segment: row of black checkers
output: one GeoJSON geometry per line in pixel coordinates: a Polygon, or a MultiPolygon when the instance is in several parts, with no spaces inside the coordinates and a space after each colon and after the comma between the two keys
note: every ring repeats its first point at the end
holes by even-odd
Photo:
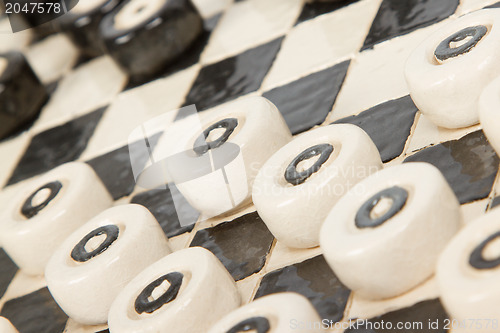
{"type": "MultiPolygon", "coordinates": [[[[47,17],[21,12],[15,15],[9,15],[9,20],[23,21],[33,28],[39,39],[54,33],[64,32],[81,51],[82,57],[91,58],[105,54],[109,54],[129,76],[131,82],[139,83],[146,82],[165,69],[177,59],[190,47],[203,31],[203,20],[190,0],[96,0],[91,5],[85,4],[80,9],[76,0],[49,0],[61,3],[69,11],[47,23],[47,17]],[[129,13],[130,24],[117,25],[117,16],[123,15],[124,9],[129,13]],[[140,15],[144,9],[151,14],[140,20],[135,20],[134,15],[140,15]],[[154,6],[154,10],[149,10],[146,6],[154,6]],[[130,12],[130,6],[136,8],[130,12]]],[[[0,71],[0,84],[7,88],[0,92],[0,140],[18,131],[35,118],[48,97],[43,86],[31,69],[23,55],[19,53],[8,53],[0,56],[8,61],[8,65],[6,71],[0,71]]],[[[17,2],[35,3],[40,0],[22,0],[17,2]]]]}
{"type": "MultiPolygon", "coordinates": [[[[151,78],[160,70],[177,59],[201,35],[203,28],[203,20],[190,0],[108,0],[87,12],[70,12],[59,19],[61,30],[69,35],[76,45],[88,56],[97,56],[107,52],[128,73],[132,81],[145,81],[151,78]],[[150,16],[138,23],[121,27],[117,26],[116,19],[124,9],[137,1],[146,6],[156,6],[150,16]],[[160,5],[154,5],[159,1],[160,5]]],[[[139,5],[136,12],[138,15],[143,8],[139,5]]]]}

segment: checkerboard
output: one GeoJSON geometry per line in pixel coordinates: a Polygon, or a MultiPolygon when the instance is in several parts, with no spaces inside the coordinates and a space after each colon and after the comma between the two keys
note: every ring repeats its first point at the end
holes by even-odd
{"type": "MultiPolygon", "coordinates": [[[[235,280],[244,304],[263,296],[284,291],[294,291],[305,295],[316,308],[321,317],[339,322],[362,318],[378,321],[423,321],[448,318],[440,302],[435,278],[431,278],[417,288],[401,296],[383,301],[368,301],[357,296],[341,283],[324,259],[320,248],[291,249],[276,241],[251,204],[229,216],[208,219],[187,227],[179,225],[171,193],[168,189],[146,190],[136,186],[129,160],[128,134],[138,125],[162,113],[195,104],[200,113],[215,106],[250,95],[264,96],[276,105],[294,135],[333,123],[353,123],[367,132],[378,148],[385,167],[411,161],[426,161],[439,168],[458,197],[466,223],[497,205],[499,159],[489,144],[479,125],[457,130],[438,128],[424,116],[412,102],[403,73],[405,62],[412,50],[433,31],[467,13],[489,6],[500,6],[493,0],[351,0],[306,3],[302,0],[197,0],[195,3],[204,19],[205,32],[181,59],[152,81],[139,85],[129,83],[126,74],[107,56],[89,59],[82,56],[62,33],[24,44],[21,48],[37,74],[50,92],[50,97],[37,120],[23,132],[0,142],[0,182],[4,188],[1,195],[0,206],[24,183],[70,161],[84,161],[94,169],[108,189],[117,205],[131,202],[145,206],[154,214],[175,250],[196,246],[205,247],[217,256],[235,280]]],[[[51,297],[43,277],[28,276],[19,269],[0,248],[0,315],[6,317],[23,333],[69,333],[106,332],[107,326],[83,326],[68,318],[51,297]]],[[[147,164],[148,156],[143,156],[143,164],[147,164]]]]}

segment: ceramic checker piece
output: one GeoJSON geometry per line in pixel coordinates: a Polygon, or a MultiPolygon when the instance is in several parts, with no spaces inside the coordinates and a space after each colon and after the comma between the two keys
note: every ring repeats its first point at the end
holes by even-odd
{"type": "Polygon", "coordinates": [[[28,274],[39,275],[43,274],[46,265],[50,257],[60,244],[64,240],[74,231],[96,215],[112,205],[113,200],[104,185],[91,167],[85,163],[74,162],[63,165],[21,187],[18,192],[7,204],[0,217],[0,242],[7,253],[20,268],[28,274]]]}
{"type": "Polygon", "coordinates": [[[137,332],[200,333],[204,332],[222,317],[238,307],[240,303],[240,297],[234,281],[229,273],[217,258],[209,251],[200,247],[194,247],[175,252],[151,265],[133,279],[116,298],[109,313],[108,324],[111,333],[120,333],[137,332]]]}
{"type": "Polygon", "coordinates": [[[434,273],[438,257],[448,242],[460,228],[462,221],[459,202],[444,177],[438,169],[428,163],[409,163],[388,168],[373,175],[356,185],[336,204],[327,217],[321,230],[320,241],[325,258],[342,283],[361,296],[370,299],[383,299],[397,296],[415,287],[434,273]]]}
{"type": "Polygon", "coordinates": [[[480,122],[484,132],[487,137],[489,142],[495,150],[498,156],[500,153],[500,119],[499,115],[500,105],[500,77],[491,82],[483,91],[479,100],[479,112],[480,122]]]}
{"type": "Polygon", "coordinates": [[[125,0],[110,13],[105,16],[100,24],[99,33],[108,53],[134,80],[144,80],[154,75],[176,59],[192,45],[198,36],[202,33],[203,27],[202,19],[190,0],[125,0]]]}
{"type": "Polygon", "coordinates": [[[192,126],[193,120],[198,121],[197,115],[184,120],[185,124],[179,125],[182,130],[166,132],[154,151],[163,155],[156,159],[160,160],[164,157],[174,162],[167,168],[171,171],[171,180],[175,182],[179,190],[191,205],[206,217],[213,217],[232,210],[250,202],[252,186],[258,171],[269,157],[292,139],[291,133],[281,114],[271,102],[262,97],[247,97],[200,113],[201,126],[192,126]]]}
{"type": "Polygon", "coordinates": [[[78,2],[74,8],[54,22],[59,25],[59,30],[64,32],[80,49],[86,55],[90,57],[95,57],[103,54],[103,47],[99,32],[99,25],[103,18],[118,5],[120,4],[121,0],[84,0],[78,2]]]}
{"type": "Polygon", "coordinates": [[[158,260],[171,253],[167,239],[161,227],[152,214],[145,207],[138,205],[130,204],[111,208],[99,214],[68,237],[55,252],[47,265],[45,272],[45,277],[50,291],[56,301],[69,317],[81,323],[89,325],[103,324],[107,322],[108,313],[112,302],[125,285],[143,269],[158,260]]]}
{"type": "Polygon", "coordinates": [[[319,233],[322,223],[334,204],[357,182],[382,168],[381,158],[375,145],[367,134],[357,126],[348,124],[337,124],[319,128],[301,135],[274,154],[261,169],[255,181],[252,193],[253,201],[259,214],[275,237],[289,247],[303,248],[319,246],[319,233]]]}
{"type": "Polygon", "coordinates": [[[316,310],[307,298],[299,294],[293,293],[279,293],[260,298],[232,312],[224,317],[207,332],[210,333],[231,333],[248,332],[246,331],[261,333],[289,333],[323,332],[320,328],[312,326],[307,326],[316,323],[321,325],[321,320],[316,310]]]}
{"type": "Polygon", "coordinates": [[[483,89],[500,74],[500,9],[485,9],[466,15],[440,29],[429,37],[413,51],[406,64],[405,73],[411,96],[417,107],[437,125],[448,128],[458,128],[473,125],[478,122],[478,99],[483,89]]]}
{"type": "MultiPolygon", "coordinates": [[[[440,291],[440,297],[448,313],[455,319],[459,321],[472,319],[485,320],[496,320],[500,326],[500,290],[498,282],[500,278],[500,210],[496,209],[479,218],[469,224],[453,238],[439,258],[437,269],[437,278],[440,291]]],[[[485,328],[487,323],[483,321],[481,332],[498,332],[498,325],[496,330],[490,323],[489,329],[485,328]]]]}

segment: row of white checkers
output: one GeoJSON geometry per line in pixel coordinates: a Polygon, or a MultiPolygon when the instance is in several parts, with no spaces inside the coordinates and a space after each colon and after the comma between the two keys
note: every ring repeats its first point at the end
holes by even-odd
{"type": "MultiPolygon", "coordinates": [[[[143,206],[130,204],[111,207],[112,200],[96,174],[87,164],[74,162],[61,166],[25,187],[13,201],[16,209],[3,216],[8,222],[2,223],[2,245],[19,266],[27,273],[34,274],[44,273],[49,290],[60,307],[74,320],[82,324],[93,325],[108,323],[111,332],[207,332],[213,325],[212,332],[238,332],[251,329],[272,329],[276,332],[285,332],[291,320],[320,322],[319,315],[307,299],[299,294],[287,293],[273,295],[239,308],[241,304],[240,294],[232,277],[215,255],[200,246],[171,253],[168,240],[154,216],[143,206]],[[37,189],[28,194],[30,187],[37,189]],[[89,221],[84,220],[95,213],[89,221]]],[[[18,331],[4,318],[0,318],[0,331],[7,333],[18,331]]]]}
{"type": "MultiPolygon", "coordinates": [[[[241,308],[240,294],[232,277],[215,255],[200,246],[172,252],[167,238],[152,214],[144,206],[129,204],[116,206],[97,213],[113,202],[105,188],[89,166],[76,162],[61,166],[26,187],[14,201],[17,209],[4,216],[12,215],[7,223],[2,223],[2,244],[9,254],[26,273],[37,274],[44,272],[49,290],[60,307],[74,320],[82,324],[93,325],[108,323],[111,332],[206,332],[211,328],[210,332],[238,332],[252,329],[279,332],[286,332],[292,319],[301,322],[320,321],[319,315],[306,297],[292,293],[275,294],[261,299],[241,308]],[[36,190],[30,194],[25,191],[34,186],[36,190]],[[85,223],[85,217],[98,214],[85,223]]],[[[0,318],[0,331],[7,333],[18,331],[4,318],[0,318]]]]}
{"type": "Polygon", "coordinates": [[[435,32],[413,51],[406,64],[405,74],[411,97],[421,112],[437,125],[442,127],[454,129],[471,126],[480,122],[487,137],[497,153],[500,153],[500,118],[497,113],[500,105],[500,9],[484,9],[461,17],[435,32]]]}
{"type": "MultiPolygon", "coordinates": [[[[492,311],[500,305],[499,289],[494,283],[500,274],[500,226],[494,217],[495,211],[485,217],[488,221],[475,223],[461,231],[463,224],[459,202],[440,171],[427,163],[409,163],[384,169],[377,148],[365,132],[355,125],[335,125],[323,126],[293,138],[280,113],[272,103],[261,97],[247,97],[202,113],[199,119],[201,129],[185,126],[190,117],[179,121],[166,130],[155,149],[155,154],[170,158],[154,160],[165,161],[161,181],[174,182],[190,204],[208,217],[231,212],[253,201],[259,214],[278,241],[292,248],[308,248],[320,245],[327,261],[342,282],[360,296],[371,299],[384,299],[400,295],[414,288],[436,273],[441,283],[442,299],[451,316],[460,320],[479,313],[495,316],[492,311]]],[[[237,310],[240,305],[240,296],[229,273],[212,253],[202,248],[193,248],[172,252],[167,239],[157,221],[147,209],[138,205],[113,206],[113,200],[92,168],[84,163],[74,162],[63,165],[44,175],[26,183],[9,201],[0,218],[0,244],[21,269],[30,274],[44,274],[50,291],[61,308],[74,320],[86,324],[108,323],[111,332],[205,332],[213,325],[213,332],[235,332],[269,326],[271,332],[287,332],[282,326],[292,318],[317,319],[317,315],[307,300],[295,295],[279,295],[263,298],[237,310]]],[[[154,177],[154,162],[149,167],[154,177]]]]}

